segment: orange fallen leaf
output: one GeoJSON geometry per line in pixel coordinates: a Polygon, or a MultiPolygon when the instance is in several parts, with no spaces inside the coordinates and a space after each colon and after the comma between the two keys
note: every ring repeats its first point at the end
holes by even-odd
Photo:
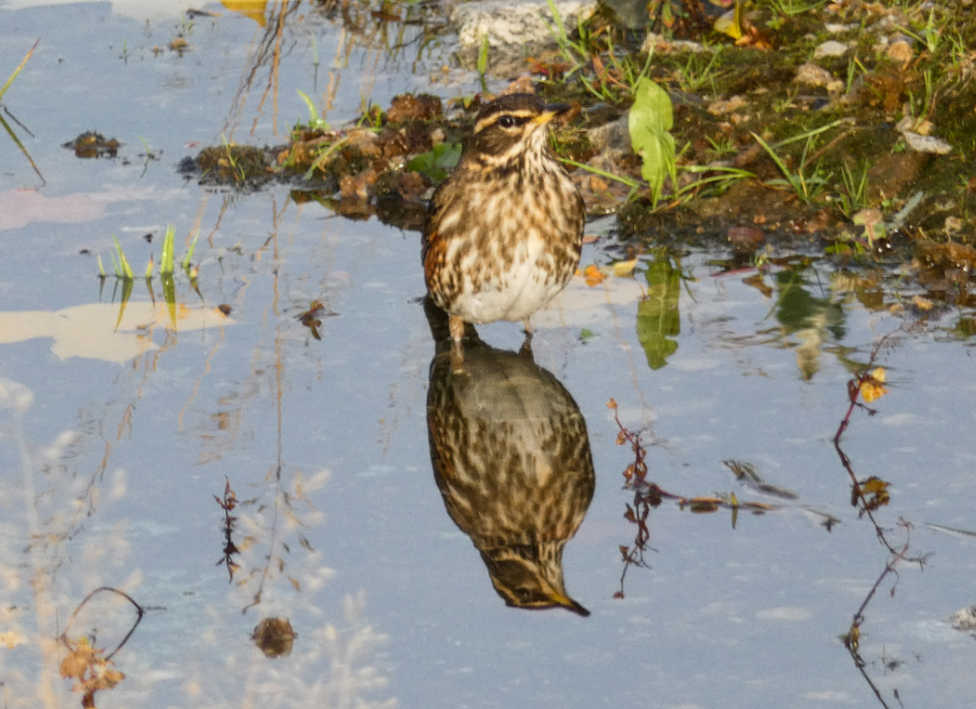
{"type": "Polygon", "coordinates": [[[77,642],[67,641],[70,652],[61,663],[60,670],[61,676],[67,679],[77,680],[72,687],[72,691],[85,693],[87,699],[90,703],[83,702],[83,706],[95,706],[93,696],[95,692],[105,689],[111,689],[124,679],[124,674],[117,670],[111,669],[112,662],[103,657],[104,650],[92,647],[86,638],[80,638],[77,642]]]}
{"type": "MultiPolygon", "coordinates": [[[[605,280],[605,276],[595,264],[590,264],[581,274],[584,278],[587,285],[593,287],[600,284],[605,280]]],[[[580,273],[578,269],[577,273],[580,273]]]]}
{"type": "Polygon", "coordinates": [[[875,510],[888,504],[890,500],[890,496],[888,492],[889,483],[874,476],[858,483],[852,488],[852,504],[857,505],[860,497],[863,502],[866,510],[875,510]]]}
{"type": "Polygon", "coordinates": [[[933,309],[934,305],[933,301],[930,300],[919,295],[915,295],[913,299],[913,303],[920,311],[927,312],[933,309]]]}

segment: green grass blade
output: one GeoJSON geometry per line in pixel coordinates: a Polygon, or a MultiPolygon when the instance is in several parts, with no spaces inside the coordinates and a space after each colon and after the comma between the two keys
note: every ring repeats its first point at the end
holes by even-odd
{"type": "Polygon", "coordinates": [[[133,272],[125,256],[124,252],[115,235],[112,236],[116,246],[119,259],[119,269],[121,272],[121,277],[125,280],[132,280],[134,277],[133,272]]]}
{"type": "Polygon", "coordinates": [[[845,118],[837,120],[825,125],[785,139],[775,144],[774,147],[779,148],[798,141],[808,139],[820,134],[850,120],[845,118]]]}
{"type": "Polygon", "coordinates": [[[477,71],[480,77],[484,77],[485,75],[488,64],[490,44],[487,33],[482,36],[482,40],[477,60],[477,71]]]}
{"type": "Polygon", "coordinates": [[[189,272],[191,261],[199,235],[199,231],[196,231],[187,253],[182,263],[182,268],[189,276],[189,272]]]}
{"type": "Polygon", "coordinates": [[[175,229],[172,225],[168,225],[164,236],[161,255],[160,270],[160,275],[171,275],[174,270],[174,258],[173,254],[174,250],[175,229]]]}
{"type": "Polygon", "coordinates": [[[321,153],[319,155],[306,172],[303,177],[304,181],[311,179],[316,169],[320,169],[324,166],[328,159],[334,152],[348,141],[348,137],[344,137],[332,144],[321,153]]]}
{"type": "MultiPolygon", "coordinates": [[[[798,195],[801,194],[801,187],[796,178],[789,170],[787,166],[771,146],[758,135],[754,132],[750,131],[753,136],[774,162],[780,170],[789,185],[798,195]]],[[[772,184],[773,180],[768,182],[772,184]]]]}
{"type": "Polygon", "coordinates": [[[629,177],[616,175],[594,167],[565,158],[560,158],[560,162],[583,170],[607,179],[613,180],[626,185],[631,188],[640,188],[645,184],[629,177]]]}
{"type": "Polygon", "coordinates": [[[4,94],[24,67],[39,44],[41,38],[39,38],[27,53],[19,65],[15,69],[3,86],[0,89],[0,98],[2,98],[4,94]]]}
{"type": "MultiPolygon", "coordinates": [[[[556,30],[554,34],[558,44],[561,46],[568,43],[568,36],[566,32],[565,27],[558,9],[553,0],[547,0],[550,11],[551,14],[556,26],[556,30]]],[[[550,28],[551,34],[553,32],[550,28]]]]}
{"type": "Polygon", "coordinates": [[[310,97],[301,90],[297,90],[297,92],[306,105],[309,113],[309,120],[308,125],[311,127],[320,123],[321,119],[314,103],[310,97]]]}

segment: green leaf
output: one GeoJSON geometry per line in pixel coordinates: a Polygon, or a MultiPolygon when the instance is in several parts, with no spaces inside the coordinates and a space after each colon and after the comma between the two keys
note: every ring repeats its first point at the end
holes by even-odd
{"type": "Polygon", "coordinates": [[[461,145],[457,143],[443,143],[436,146],[430,151],[419,155],[409,161],[406,165],[407,169],[423,174],[430,178],[433,182],[438,183],[446,178],[450,170],[458,164],[462,150],[461,145]]]}
{"type": "Polygon", "coordinates": [[[633,149],[642,159],[642,176],[649,184],[655,205],[661,196],[665,178],[670,176],[674,188],[677,184],[677,173],[675,143],[673,138],[668,131],[673,127],[673,107],[668,93],[647,77],[643,77],[636,84],[634,94],[635,100],[629,114],[628,125],[633,149]]]}

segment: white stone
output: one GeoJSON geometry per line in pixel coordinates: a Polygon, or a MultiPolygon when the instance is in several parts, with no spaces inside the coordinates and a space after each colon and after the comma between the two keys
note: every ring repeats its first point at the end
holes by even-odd
{"type": "Polygon", "coordinates": [[[650,54],[655,52],[664,54],[685,52],[690,53],[701,53],[709,50],[705,46],[698,42],[683,40],[675,40],[670,42],[661,35],[648,32],[640,48],[640,53],[645,54],[650,54]]]}
{"type": "Polygon", "coordinates": [[[832,34],[839,34],[849,32],[859,28],[861,26],[855,23],[853,24],[825,23],[825,29],[832,34]]]}
{"type": "MultiPolygon", "coordinates": [[[[451,13],[451,22],[458,30],[460,46],[468,48],[481,46],[483,37],[487,36],[490,47],[497,47],[541,42],[550,43],[554,40],[549,28],[556,26],[546,0],[521,0],[517,2],[502,0],[485,0],[481,2],[458,4],[451,13]]],[[[567,33],[576,28],[578,19],[586,19],[595,12],[596,2],[592,0],[556,0],[555,4],[567,33]]]]}
{"type": "Polygon", "coordinates": [[[819,45],[814,52],[814,58],[831,57],[841,57],[849,51],[849,47],[845,44],[841,42],[830,40],[819,45]]]}
{"type": "Polygon", "coordinates": [[[895,127],[900,132],[910,149],[923,153],[944,155],[952,152],[952,146],[947,142],[929,135],[934,128],[933,124],[928,121],[917,122],[910,116],[904,116],[895,127]]]}
{"type": "Polygon", "coordinates": [[[940,139],[930,136],[925,136],[909,131],[904,131],[902,135],[909,147],[916,152],[944,155],[952,152],[952,146],[948,143],[940,139]]]}
{"type": "Polygon", "coordinates": [[[835,77],[827,70],[812,63],[806,63],[798,67],[797,73],[794,79],[795,82],[812,86],[826,86],[836,81],[835,77]]]}

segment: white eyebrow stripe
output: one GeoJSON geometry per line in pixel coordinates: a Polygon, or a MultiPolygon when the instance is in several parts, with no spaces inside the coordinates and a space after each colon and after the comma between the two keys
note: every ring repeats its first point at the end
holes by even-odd
{"type": "Polygon", "coordinates": [[[509,115],[526,121],[534,118],[536,114],[534,112],[522,110],[516,111],[501,111],[485,117],[476,123],[473,132],[477,133],[494,124],[504,115],[509,115]]]}

